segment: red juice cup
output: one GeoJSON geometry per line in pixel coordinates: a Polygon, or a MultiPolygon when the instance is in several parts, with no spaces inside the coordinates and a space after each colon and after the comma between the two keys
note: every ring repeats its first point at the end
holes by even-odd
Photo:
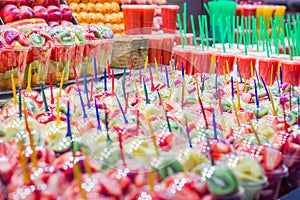
{"type": "MultiPolygon", "coordinates": [[[[187,33],[186,35],[187,41],[187,45],[193,45],[193,37],[194,37],[192,33],[187,33]]],[[[180,33],[177,33],[175,37],[176,45],[181,45],[181,42],[180,33]]],[[[182,35],[183,41],[185,36],[183,32],[182,35]]]]}
{"type": "Polygon", "coordinates": [[[141,6],[137,5],[122,5],[122,9],[124,16],[124,30],[125,34],[132,35],[134,35],[139,34],[141,27],[142,29],[141,22],[141,6]]]}
{"type": "Polygon", "coordinates": [[[289,60],[283,59],[281,60],[282,72],[282,76],[283,82],[289,83],[290,84],[294,84],[292,85],[297,86],[299,85],[300,67],[300,61],[296,60],[289,60]]]}
{"type": "Polygon", "coordinates": [[[177,15],[179,7],[180,6],[174,5],[163,5],[165,6],[161,6],[162,24],[162,29],[164,33],[172,33],[174,34],[176,30],[177,15]]]}
{"type": "Polygon", "coordinates": [[[243,6],[241,5],[237,5],[236,10],[236,16],[242,16],[242,14],[243,6]]]}
{"type": "Polygon", "coordinates": [[[244,17],[246,17],[255,16],[256,14],[256,8],[258,7],[251,5],[244,5],[243,8],[243,13],[244,17]]]}
{"type": "Polygon", "coordinates": [[[279,60],[274,58],[259,58],[258,64],[259,66],[259,76],[261,76],[264,80],[267,85],[271,85],[274,83],[270,83],[270,77],[272,73],[272,78],[273,82],[275,81],[276,77],[277,69],[278,71],[279,60]],[[271,72],[272,68],[273,65],[273,72],[271,72]]]}
{"type": "Polygon", "coordinates": [[[184,66],[184,68],[186,72],[186,74],[189,74],[191,69],[192,57],[192,52],[194,48],[194,46],[185,46],[183,49],[181,46],[177,46],[173,48],[175,60],[177,60],[176,64],[176,68],[177,70],[181,70],[182,68],[182,63],[184,66]]]}
{"type": "Polygon", "coordinates": [[[267,177],[268,181],[268,185],[262,190],[260,195],[260,199],[274,200],[278,200],[277,199],[283,178],[287,177],[289,173],[287,167],[283,165],[281,169],[279,170],[275,170],[272,172],[265,172],[265,174],[267,177]]]}
{"type": "Polygon", "coordinates": [[[141,11],[141,22],[142,34],[150,34],[152,33],[153,21],[154,16],[155,6],[149,5],[143,5],[141,11]]]}
{"type": "Polygon", "coordinates": [[[149,35],[148,40],[148,62],[152,64],[155,63],[154,59],[155,57],[157,61],[159,64],[159,60],[162,54],[163,45],[163,41],[162,36],[158,35],[149,35]]]}
{"type": "Polygon", "coordinates": [[[197,49],[193,51],[194,65],[194,73],[201,73],[199,74],[206,73],[210,73],[210,70],[212,62],[212,52],[210,51],[204,51],[197,49]]]}
{"type": "MultiPolygon", "coordinates": [[[[163,37],[162,42],[162,50],[163,62],[161,62],[165,65],[169,65],[170,60],[171,62],[172,51],[174,44],[174,35],[169,34],[165,34],[163,37]]],[[[156,58],[159,59],[161,58],[156,58]]]]}
{"type": "Polygon", "coordinates": [[[228,53],[223,53],[217,52],[215,53],[216,59],[217,64],[218,62],[218,73],[219,75],[223,75],[228,73],[226,61],[228,62],[229,70],[231,73],[233,70],[235,59],[235,58],[234,54],[228,53]]]}
{"type": "Polygon", "coordinates": [[[236,56],[237,60],[237,63],[240,70],[240,72],[243,79],[245,75],[247,80],[251,78],[251,63],[252,61],[253,71],[253,73],[255,69],[256,61],[257,58],[253,56],[239,55],[236,56]]]}

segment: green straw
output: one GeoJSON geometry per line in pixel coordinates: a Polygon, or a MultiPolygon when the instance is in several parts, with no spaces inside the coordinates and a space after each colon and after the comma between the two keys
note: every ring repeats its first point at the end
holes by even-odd
{"type": "Polygon", "coordinates": [[[199,30],[201,42],[202,51],[204,51],[204,31],[203,20],[203,16],[202,18],[199,14],[198,17],[199,30]]]}
{"type": "Polygon", "coordinates": [[[270,54],[268,42],[268,33],[265,29],[264,31],[266,40],[267,41],[263,43],[266,44],[267,57],[269,58],[270,56],[270,54]]]}
{"type": "Polygon", "coordinates": [[[199,45],[197,43],[197,39],[196,36],[197,38],[195,27],[194,20],[194,16],[192,15],[190,15],[190,18],[192,29],[194,41],[194,46],[195,46],[199,45]]]}
{"type": "Polygon", "coordinates": [[[250,21],[251,23],[250,18],[251,17],[247,17],[247,35],[248,43],[246,44],[250,45],[251,43],[250,27],[250,21]]]}
{"type": "Polygon", "coordinates": [[[208,33],[209,35],[208,30],[208,24],[207,17],[208,16],[204,15],[204,23],[205,31],[206,41],[207,51],[209,48],[209,42],[208,33]]]}
{"type": "Polygon", "coordinates": [[[212,26],[213,32],[213,47],[215,48],[216,37],[215,26],[215,17],[216,16],[212,15],[212,20],[213,28],[212,26]]]}
{"type": "Polygon", "coordinates": [[[289,35],[288,24],[285,24],[286,34],[288,41],[288,46],[289,50],[290,60],[293,60],[291,49],[290,39],[289,35]]]}
{"type": "Polygon", "coordinates": [[[235,42],[235,16],[232,16],[232,40],[231,41],[233,45],[235,42]]]}
{"type": "Polygon", "coordinates": [[[237,45],[238,50],[239,48],[239,43],[240,45],[239,38],[239,16],[237,16],[236,23],[236,28],[237,32],[235,33],[237,33],[236,37],[237,45]]]}
{"type": "Polygon", "coordinates": [[[256,18],[255,17],[251,18],[253,19],[255,26],[254,25],[255,29],[255,39],[256,47],[256,51],[259,52],[259,44],[257,32],[257,27],[256,18]]]}
{"type": "Polygon", "coordinates": [[[223,52],[226,53],[225,44],[224,43],[226,42],[224,42],[226,35],[226,34],[223,33],[225,32],[226,33],[227,30],[225,31],[224,32],[220,30],[224,30],[222,29],[224,28],[222,18],[218,18],[219,26],[219,28],[221,36],[221,40],[223,48],[223,52]]]}
{"type": "Polygon", "coordinates": [[[239,39],[239,43],[242,44],[244,35],[244,18],[242,15],[241,20],[241,29],[242,33],[240,33],[239,39]]]}
{"type": "Polygon", "coordinates": [[[184,48],[184,43],[182,33],[182,26],[179,12],[177,15],[178,24],[180,33],[180,36],[182,48],[184,48]]]}
{"type": "Polygon", "coordinates": [[[187,45],[187,36],[186,38],[187,30],[187,4],[188,3],[184,2],[183,7],[183,22],[184,28],[183,26],[184,30],[184,44],[187,45]]]}
{"type": "Polygon", "coordinates": [[[226,25],[227,29],[228,33],[227,31],[228,34],[227,34],[229,46],[230,49],[232,46],[232,27],[231,29],[232,25],[231,27],[230,15],[229,17],[226,17],[226,25]]]}
{"type": "Polygon", "coordinates": [[[264,27],[263,29],[264,23],[264,22],[261,15],[260,17],[259,15],[260,27],[260,39],[263,43],[263,51],[265,51],[265,32],[264,34],[265,30],[264,27]]]}

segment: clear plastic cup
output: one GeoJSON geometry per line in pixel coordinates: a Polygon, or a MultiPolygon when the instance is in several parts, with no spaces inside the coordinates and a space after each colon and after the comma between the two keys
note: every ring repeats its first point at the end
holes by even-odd
{"type": "Polygon", "coordinates": [[[217,196],[216,195],[212,198],[215,200],[243,200],[245,195],[245,191],[243,187],[239,187],[239,191],[233,194],[229,195],[217,196]]]}
{"type": "Polygon", "coordinates": [[[278,195],[281,184],[283,178],[288,176],[288,169],[287,167],[283,165],[282,167],[282,171],[266,172],[265,173],[266,177],[267,175],[268,182],[268,186],[264,188],[263,189],[260,195],[260,199],[275,200],[277,200],[278,195]]]}
{"type": "Polygon", "coordinates": [[[162,48],[163,64],[165,65],[169,65],[170,60],[171,62],[172,56],[171,58],[172,54],[172,50],[174,45],[174,35],[170,34],[165,34],[163,35],[162,48]]]}
{"type": "Polygon", "coordinates": [[[112,51],[113,47],[114,39],[104,39],[102,42],[102,46],[99,51],[100,55],[97,55],[100,57],[96,57],[97,59],[98,67],[98,71],[99,73],[103,73],[104,72],[104,68],[109,64],[107,63],[111,63],[112,51]]]}
{"type": "Polygon", "coordinates": [[[39,86],[41,81],[42,82],[44,86],[45,85],[47,81],[48,69],[49,61],[51,53],[51,48],[53,47],[32,47],[32,49],[28,52],[27,61],[27,65],[24,79],[26,80],[25,85],[27,83],[28,71],[30,64],[32,68],[31,71],[32,74],[31,83],[32,86],[39,86]]]}
{"type": "MultiPolygon", "coordinates": [[[[93,41],[88,41],[86,45],[85,46],[83,56],[83,63],[84,67],[83,66],[81,74],[83,74],[83,71],[85,67],[86,71],[87,76],[91,76],[91,75],[95,74],[94,69],[94,58],[96,58],[96,63],[98,66],[97,60],[97,56],[101,53],[99,53],[101,46],[102,40],[91,40],[93,41]]],[[[101,61],[98,58],[99,62],[101,61]]],[[[97,71],[98,73],[98,68],[97,71]]]]}
{"type": "MultiPolygon", "coordinates": [[[[187,41],[187,45],[193,45],[193,33],[187,33],[186,36],[187,41]]],[[[181,40],[180,33],[178,33],[175,35],[175,39],[176,45],[181,45],[181,40]]],[[[183,32],[182,34],[182,38],[184,41],[185,36],[183,32]]]]}
{"type": "Polygon", "coordinates": [[[192,52],[195,47],[193,46],[185,46],[183,49],[182,46],[177,46],[173,48],[174,55],[176,62],[177,60],[176,64],[177,70],[181,70],[183,64],[186,74],[189,74],[191,69],[192,57],[192,52]]]}
{"type": "Polygon", "coordinates": [[[61,80],[62,74],[64,70],[64,82],[68,81],[71,65],[72,56],[72,52],[74,52],[75,45],[60,45],[56,44],[52,49],[50,58],[49,65],[48,73],[52,72],[52,78],[53,83],[59,83],[61,80]]]}
{"type": "Polygon", "coordinates": [[[194,73],[210,73],[210,70],[212,62],[212,52],[210,51],[203,51],[198,49],[194,49],[196,50],[193,50],[194,68],[194,73]]]}
{"type": "Polygon", "coordinates": [[[158,63],[162,54],[163,44],[163,36],[159,35],[149,35],[148,37],[147,35],[148,41],[148,61],[150,64],[154,64],[155,62],[155,57],[158,63]]]}
{"type": "Polygon", "coordinates": [[[218,64],[218,73],[219,75],[223,75],[228,73],[227,64],[228,62],[229,72],[232,72],[234,67],[235,61],[235,55],[231,53],[227,53],[215,52],[216,60],[216,61],[218,64]]]}
{"type": "Polygon", "coordinates": [[[238,55],[236,57],[239,69],[240,69],[241,76],[244,78],[245,75],[247,80],[248,79],[251,78],[251,62],[253,67],[253,72],[254,72],[256,61],[257,58],[253,56],[248,56],[242,54],[238,55]]]}
{"type": "Polygon", "coordinates": [[[76,70],[76,73],[78,78],[83,77],[82,69],[83,65],[83,55],[86,43],[82,43],[80,44],[76,44],[74,50],[73,48],[72,54],[71,67],[69,75],[69,79],[74,79],[75,77],[74,70],[76,70]]]}
{"type": "Polygon", "coordinates": [[[178,12],[179,6],[175,5],[163,5],[165,6],[161,6],[162,24],[162,29],[164,33],[173,33],[173,35],[176,31],[177,14],[178,12]]]}
{"type": "Polygon", "coordinates": [[[139,7],[143,8],[141,10],[141,22],[142,34],[150,34],[152,33],[153,21],[154,16],[155,6],[149,5],[144,5],[139,7]]]}
{"type": "Polygon", "coordinates": [[[139,5],[122,5],[122,11],[124,15],[124,30],[125,34],[132,35],[134,35],[139,34],[141,27],[142,29],[141,18],[141,6],[139,5]]]}
{"type": "Polygon", "coordinates": [[[276,75],[278,68],[279,60],[274,58],[259,58],[258,65],[259,70],[259,74],[264,80],[267,85],[272,85],[272,83],[270,83],[270,78],[271,74],[272,74],[272,80],[275,81],[276,75]],[[273,73],[272,73],[271,73],[272,69],[273,67],[273,73]]]}
{"type": "Polygon", "coordinates": [[[22,88],[24,79],[25,70],[27,57],[29,49],[30,48],[23,48],[21,49],[1,49],[0,52],[0,60],[1,64],[0,75],[0,90],[10,90],[12,87],[11,78],[11,74],[13,74],[14,81],[16,86],[16,88],[22,88]]]}
{"type": "Polygon", "coordinates": [[[300,170],[299,172],[300,166],[300,157],[298,156],[294,156],[284,155],[283,157],[283,161],[284,165],[288,167],[289,171],[289,174],[287,178],[286,177],[286,181],[289,187],[294,188],[299,187],[300,185],[300,170]]]}
{"type": "Polygon", "coordinates": [[[297,86],[299,85],[300,67],[300,61],[295,60],[291,60],[283,59],[281,60],[282,72],[282,76],[283,82],[289,83],[290,84],[294,84],[292,85],[297,86]]]}
{"type": "Polygon", "coordinates": [[[265,176],[265,179],[258,182],[239,182],[241,186],[245,189],[245,195],[243,199],[244,200],[252,200],[259,199],[262,189],[262,188],[268,184],[267,178],[265,176]]]}

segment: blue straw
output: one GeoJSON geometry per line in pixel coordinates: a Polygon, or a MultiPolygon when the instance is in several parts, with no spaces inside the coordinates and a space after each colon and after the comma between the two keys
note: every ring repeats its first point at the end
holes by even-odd
{"type": "Polygon", "coordinates": [[[95,78],[94,79],[95,83],[98,83],[98,79],[97,70],[97,64],[96,57],[94,57],[94,74],[95,78]]]}
{"type": "Polygon", "coordinates": [[[256,98],[256,107],[259,108],[259,99],[258,95],[257,88],[256,80],[254,80],[255,96],[256,98]]]}
{"type": "Polygon", "coordinates": [[[107,89],[107,79],[106,68],[104,68],[104,90],[106,93],[107,89]]]}
{"type": "Polygon", "coordinates": [[[234,88],[233,77],[231,75],[231,89],[232,95],[232,99],[234,99],[234,88]]]}
{"type": "Polygon", "coordinates": [[[215,84],[216,96],[216,100],[218,100],[218,62],[216,62],[216,73],[215,84]]]}
{"type": "Polygon", "coordinates": [[[212,109],[212,116],[213,120],[212,118],[213,122],[213,126],[214,134],[214,138],[217,142],[218,141],[217,128],[216,127],[215,112],[213,108],[212,109]]]}
{"type": "Polygon", "coordinates": [[[190,136],[190,132],[188,126],[188,121],[186,116],[184,116],[185,121],[186,131],[187,135],[190,148],[193,148],[192,143],[190,136]]]}
{"type": "Polygon", "coordinates": [[[281,86],[283,84],[282,71],[282,66],[280,66],[280,78],[281,86]]]}
{"type": "Polygon", "coordinates": [[[181,66],[182,78],[184,78],[184,63],[182,61],[181,66]]]}
{"type": "Polygon", "coordinates": [[[71,122],[70,117],[70,103],[68,100],[67,105],[67,111],[66,115],[67,121],[67,132],[66,137],[71,137],[71,141],[73,141],[72,138],[71,128],[71,124],[70,120],[71,122]]]}
{"type": "Polygon", "coordinates": [[[145,78],[143,78],[144,91],[146,100],[146,104],[150,104],[148,97],[147,86],[146,85],[145,78]]]}
{"type": "Polygon", "coordinates": [[[79,86],[78,88],[78,92],[81,104],[81,105],[83,112],[83,118],[87,118],[87,116],[84,104],[80,90],[79,86]]]}
{"type": "Polygon", "coordinates": [[[258,73],[256,68],[254,68],[257,79],[258,86],[260,89],[260,85],[258,73]]]}
{"type": "Polygon", "coordinates": [[[100,117],[97,104],[96,97],[94,101],[95,103],[95,108],[97,120],[97,129],[100,130],[102,129],[100,121],[100,117]]]}
{"type": "Polygon", "coordinates": [[[300,130],[300,98],[298,98],[298,130],[300,130]]]}
{"type": "Polygon", "coordinates": [[[165,65],[165,69],[166,79],[168,90],[170,88],[169,77],[167,68],[165,65]]]}
{"type": "Polygon", "coordinates": [[[125,124],[128,124],[128,121],[125,114],[121,104],[117,95],[118,94],[115,94],[117,101],[118,104],[121,112],[123,116],[125,124]]]}
{"type": "Polygon", "coordinates": [[[86,95],[86,97],[88,108],[92,107],[90,106],[89,95],[87,85],[87,84],[86,69],[85,67],[84,72],[84,91],[86,95]]]}
{"type": "Polygon", "coordinates": [[[278,78],[278,74],[276,74],[276,76],[278,87],[278,93],[280,94],[281,93],[279,79],[278,78]]]}
{"type": "Polygon", "coordinates": [[[267,97],[268,95],[268,99],[270,102],[270,96],[266,85],[264,81],[263,77],[261,77],[262,82],[266,91],[267,97]]]}

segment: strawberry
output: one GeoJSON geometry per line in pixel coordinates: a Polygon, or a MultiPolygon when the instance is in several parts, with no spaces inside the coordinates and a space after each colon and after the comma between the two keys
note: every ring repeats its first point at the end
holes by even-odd
{"type": "Polygon", "coordinates": [[[248,93],[242,93],[240,94],[241,98],[244,102],[250,104],[248,103],[252,103],[252,96],[253,98],[252,94],[248,93]]]}
{"type": "Polygon", "coordinates": [[[264,163],[261,165],[263,166],[265,170],[269,171],[273,171],[282,161],[282,154],[278,150],[270,148],[271,147],[264,147],[262,150],[261,155],[262,155],[264,159],[264,163]]]}

